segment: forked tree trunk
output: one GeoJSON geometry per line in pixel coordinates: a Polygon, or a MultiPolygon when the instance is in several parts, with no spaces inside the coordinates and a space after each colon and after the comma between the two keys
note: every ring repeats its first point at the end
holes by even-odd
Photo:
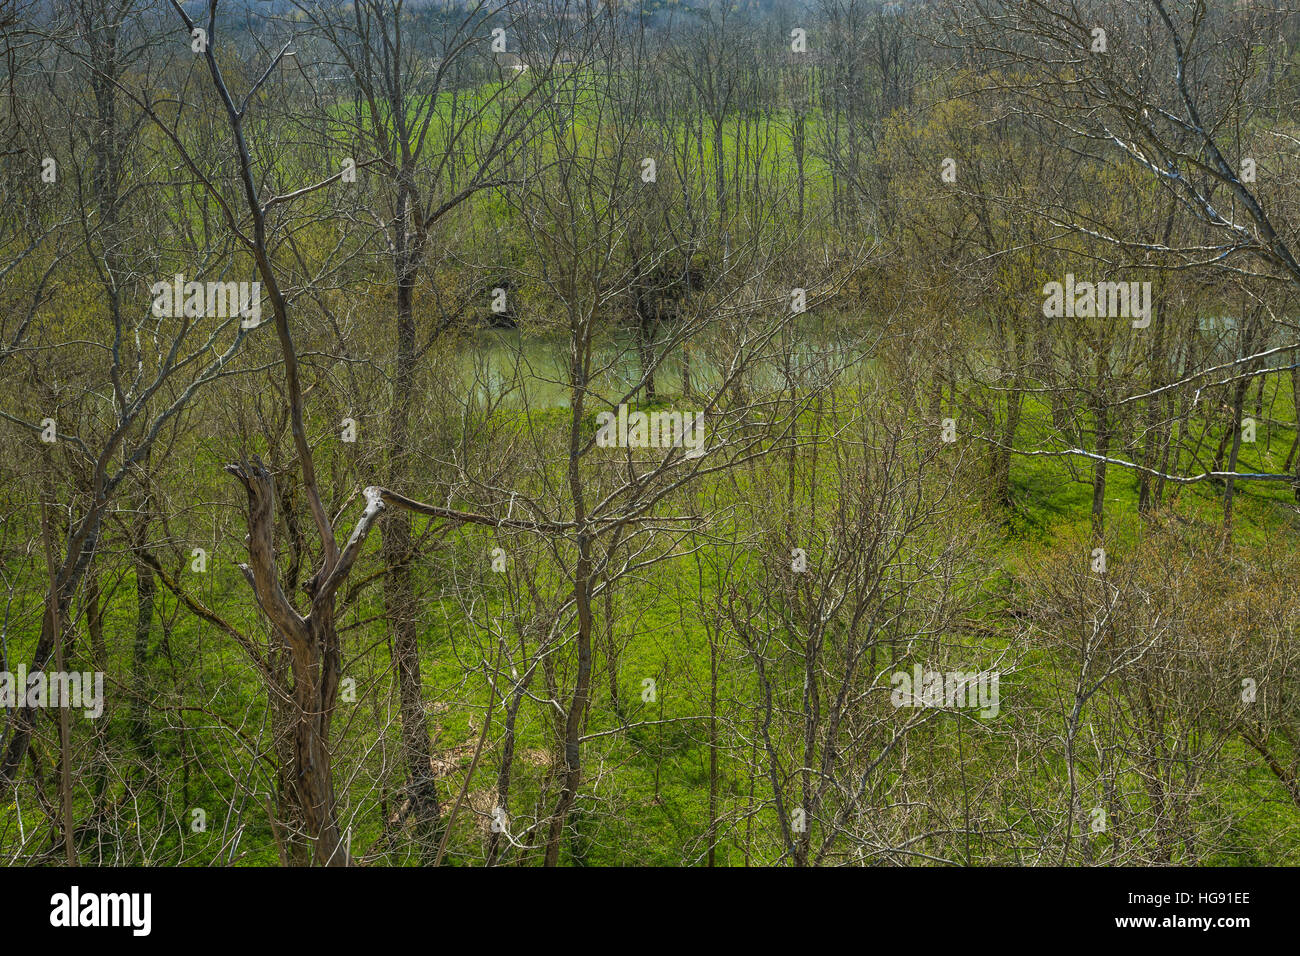
{"type": "Polygon", "coordinates": [[[293,685],[288,725],[292,736],[292,762],[288,780],[295,804],[300,805],[315,864],[342,867],[350,863],[338,824],[332,773],[331,724],[341,679],[341,648],[335,624],[335,595],[353,566],[368,533],[384,508],[376,488],[366,488],[367,506],[343,551],[334,553],[304,587],[311,600],[311,610],[305,617],[299,614],[282,591],[276,565],[274,542],[276,492],[271,474],[256,458],[252,464],[228,465],[225,469],[241,481],[248,495],[249,564],[241,566],[274,633],[288,653],[293,685]]]}

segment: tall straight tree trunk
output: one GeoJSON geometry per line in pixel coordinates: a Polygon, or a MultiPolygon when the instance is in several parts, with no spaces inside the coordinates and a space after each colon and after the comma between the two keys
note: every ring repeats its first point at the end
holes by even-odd
{"type": "MultiPolygon", "coordinates": [[[[1242,437],[1243,413],[1252,378],[1243,376],[1233,385],[1230,430],[1224,434],[1215,457],[1215,467],[1230,472],[1236,472],[1242,437]],[[1226,467],[1224,463],[1225,449],[1227,453],[1226,467]]],[[[1244,358],[1252,353],[1259,338],[1257,325],[1253,318],[1247,318],[1243,311],[1241,333],[1239,337],[1238,358],[1244,358]]],[[[1224,483],[1223,519],[1225,532],[1231,531],[1233,506],[1235,494],[1235,479],[1229,476],[1224,483]]],[[[1259,365],[1256,361],[1243,371],[1249,372],[1259,365]]]]}
{"type": "Polygon", "coordinates": [[[1017,374],[1014,391],[1008,392],[1006,414],[1001,439],[1001,447],[993,449],[993,482],[996,499],[999,505],[1005,508],[1010,508],[1014,502],[1011,490],[1011,475],[1012,451],[1014,447],[1023,409],[1023,393],[1018,390],[1024,386],[1023,376],[1017,374]]]}
{"type": "MultiPolygon", "coordinates": [[[[439,842],[438,825],[440,814],[427,716],[424,707],[414,589],[411,576],[412,516],[405,509],[392,509],[382,518],[382,554],[386,571],[384,592],[385,608],[392,631],[391,654],[398,681],[402,752],[406,769],[411,816],[423,863],[433,865],[439,842]]],[[[392,410],[389,425],[388,487],[404,493],[408,486],[410,420],[415,398],[415,329],[413,302],[416,268],[405,227],[407,200],[404,192],[398,202],[396,367],[392,410]]]]}
{"type": "Polygon", "coordinates": [[[585,391],[587,384],[586,358],[579,352],[576,356],[568,454],[568,480],[573,502],[573,517],[577,527],[578,554],[573,573],[574,594],[578,625],[576,637],[578,662],[573,694],[563,720],[561,791],[551,818],[545,851],[545,866],[557,867],[565,825],[581,779],[581,737],[589,704],[592,666],[592,633],[593,629],[592,600],[593,581],[592,540],[586,529],[586,509],[581,470],[581,448],[585,391]]]}
{"type": "Polygon", "coordinates": [[[147,494],[142,500],[133,543],[134,565],[136,580],[136,618],[132,648],[131,701],[129,710],[131,739],[143,769],[146,791],[151,795],[155,808],[160,810],[156,773],[157,757],[149,725],[148,710],[150,649],[156,592],[156,581],[152,567],[143,556],[147,544],[149,523],[147,494]]]}
{"type": "Polygon", "coordinates": [[[714,630],[710,626],[710,683],[709,738],[709,805],[707,865],[711,868],[715,866],[717,834],[719,785],[718,762],[719,739],[717,718],[718,702],[718,649],[714,630]]]}
{"type": "MultiPolygon", "coordinates": [[[[1155,310],[1153,342],[1148,359],[1151,369],[1148,388],[1154,389],[1166,384],[1169,361],[1166,355],[1166,324],[1163,306],[1158,292],[1155,310]]],[[[1163,399],[1157,398],[1146,400],[1144,411],[1145,444],[1142,463],[1148,469],[1156,469],[1162,441],[1167,443],[1169,426],[1162,427],[1159,418],[1163,399]]],[[[1154,504],[1153,477],[1148,471],[1140,471],[1138,475],[1139,494],[1138,499],[1138,514],[1146,515],[1150,513],[1154,504]]]]}
{"type": "Polygon", "coordinates": [[[1104,405],[1098,404],[1095,410],[1096,436],[1096,454],[1101,457],[1094,464],[1092,514],[1092,529],[1095,535],[1100,536],[1104,529],[1104,509],[1107,472],[1107,463],[1104,459],[1110,455],[1111,434],[1108,411],[1104,405]]]}
{"type": "MultiPolygon", "coordinates": [[[[1244,379],[1235,385],[1233,400],[1230,446],[1225,470],[1231,473],[1236,473],[1242,438],[1242,414],[1250,379],[1244,379]]],[[[1231,476],[1225,479],[1223,510],[1223,520],[1225,533],[1231,530],[1235,492],[1235,479],[1231,476]]]]}
{"type": "MultiPolygon", "coordinates": [[[[70,763],[71,734],[68,706],[61,706],[59,710],[58,720],[59,730],[59,769],[60,815],[66,862],[70,866],[76,866],[75,829],[70,763]]],[[[47,610],[50,620],[50,628],[55,637],[55,652],[56,672],[65,673],[63,626],[63,621],[59,613],[59,603],[55,598],[57,591],[57,574],[48,505],[43,502],[41,513],[42,534],[48,575],[49,595],[47,610]]],[[[52,498],[52,490],[46,493],[47,500],[52,498]]]]}
{"type": "MultiPolygon", "coordinates": [[[[113,765],[109,751],[108,714],[107,701],[100,719],[95,721],[92,730],[95,752],[92,766],[89,771],[89,788],[93,795],[92,805],[95,809],[95,864],[104,864],[106,850],[117,850],[116,840],[106,830],[103,809],[110,787],[109,767],[113,765]]],[[[93,671],[108,674],[108,654],[103,628],[103,620],[107,603],[104,598],[98,569],[92,566],[86,575],[84,605],[93,671]]],[[[4,661],[0,659],[0,670],[7,670],[4,661]]]]}
{"type": "Polygon", "coordinates": [[[578,592],[578,632],[576,636],[578,648],[578,669],[574,693],[564,721],[563,755],[564,767],[561,776],[561,791],[551,818],[545,853],[545,865],[551,867],[558,866],[560,849],[567,819],[572,808],[581,776],[581,737],[590,696],[590,678],[592,666],[591,640],[592,624],[590,593],[590,542],[582,535],[579,541],[579,556],[575,570],[575,580],[578,592]]]}

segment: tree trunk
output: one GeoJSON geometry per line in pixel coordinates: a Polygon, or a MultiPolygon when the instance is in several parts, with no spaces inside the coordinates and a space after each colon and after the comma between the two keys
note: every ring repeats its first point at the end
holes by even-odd
{"type": "MultiPolygon", "coordinates": [[[[382,520],[382,555],[386,571],[384,591],[385,607],[392,631],[391,653],[398,683],[401,724],[401,745],[407,776],[411,816],[424,865],[432,865],[438,851],[440,811],[427,717],[424,708],[414,589],[411,578],[412,518],[409,512],[399,508],[386,514],[382,520]]],[[[415,326],[413,312],[415,269],[405,235],[406,202],[404,193],[398,204],[397,301],[396,360],[393,403],[389,426],[388,486],[402,494],[407,490],[409,467],[408,449],[410,420],[415,394],[415,326]]]]}

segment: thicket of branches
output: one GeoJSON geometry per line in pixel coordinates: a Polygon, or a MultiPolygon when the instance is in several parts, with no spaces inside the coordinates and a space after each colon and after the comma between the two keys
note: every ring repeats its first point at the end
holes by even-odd
{"type": "Polygon", "coordinates": [[[12,702],[0,717],[0,858],[6,863],[183,864],[1111,864],[1296,862],[1300,817],[1300,611],[1290,593],[1300,564],[1300,11],[1281,0],[1233,3],[1143,0],[784,4],[165,0],[0,0],[0,597],[0,672],[102,672],[103,715],[12,702]],[[1000,675],[999,712],[897,705],[893,676],[915,669],[1000,675]],[[1150,282],[1150,315],[1045,315],[1048,284],[1150,282]],[[597,433],[621,409],[703,416],[699,444],[606,446],[597,433]],[[256,300],[159,305],[187,282],[249,284],[256,300]]]}

